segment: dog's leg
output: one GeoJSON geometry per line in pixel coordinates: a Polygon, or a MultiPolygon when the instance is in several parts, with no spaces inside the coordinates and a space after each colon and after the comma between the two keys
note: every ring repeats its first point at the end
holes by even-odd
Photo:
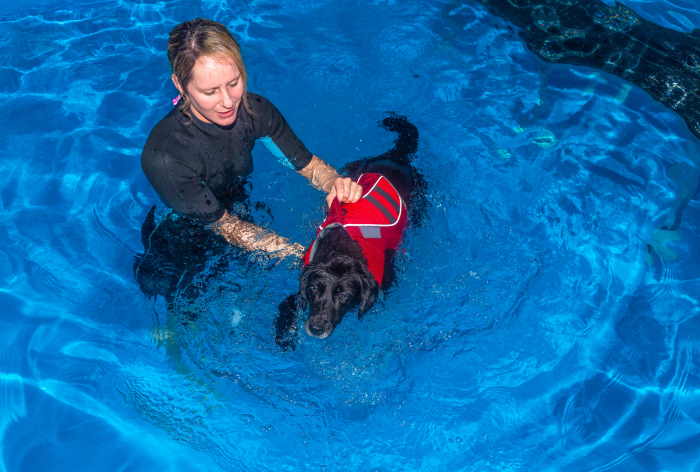
{"type": "Polygon", "coordinates": [[[279,304],[278,311],[278,315],[275,321],[275,331],[276,329],[275,341],[280,347],[284,351],[294,350],[296,341],[298,301],[299,294],[295,294],[289,296],[279,304]]]}
{"type": "Polygon", "coordinates": [[[384,270],[384,274],[381,287],[382,290],[385,290],[392,286],[396,279],[396,272],[394,264],[394,256],[396,251],[392,249],[388,249],[385,251],[384,270]]]}

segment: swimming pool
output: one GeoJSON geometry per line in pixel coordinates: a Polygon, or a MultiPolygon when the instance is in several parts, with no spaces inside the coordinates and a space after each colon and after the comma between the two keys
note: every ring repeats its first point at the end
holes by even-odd
{"type": "MultiPolygon", "coordinates": [[[[700,404],[694,354],[700,348],[698,142],[679,117],[624,80],[587,68],[545,63],[529,52],[511,28],[476,3],[383,0],[270,2],[266,1],[136,2],[79,1],[71,10],[48,0],[4,6],[0,18],[3,64],[0,69],[3,115],[0,206],[0,306],[3,314],[0,388],[3,471],[81,470],[572,471],[685,471],[698,469],[700,404]],[[172,25],[198,15],[225,22],[240,38],[251,77],[250,89],[271,98],[311,150],[334,165],[384,151],[394,138],[375,125],[389,109],[408,116],[422,133],[416,163],[429,183],[426,223],[410,231],[400,256],[398,285],[361,322],[349,316],[326,341],[302,337],[296,352],[282,353],[274,345],[272,325],[278,302],[295,288],[297,269],[289,264],[237,263],[195,303],[201,319],[189,326],[168,323],[163,302],[144,299],[132,278],[132,257],[140,248],[139,225],[156,198],[141,173],[137,158],[150,127],[169,109],[173,93],[164,52],[165,38],[172,25]]],[[[267,202],[274,217],[260,221],[297,241],[308,243],[321,216],[320,196],[258,146],[251,200],[267,202]]],[[[700,24],[700,11],[691,0],[623,2],[654,22],[684,31],[700,24]]]]}

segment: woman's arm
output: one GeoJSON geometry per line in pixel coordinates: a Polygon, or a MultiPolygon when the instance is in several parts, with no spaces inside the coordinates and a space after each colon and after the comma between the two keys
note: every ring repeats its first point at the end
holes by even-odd
{"type": "Polygon", "coordinates": [[[336,197],[341,202],[354,203],[362,196],[362,187],[351,179],[346,177],[342,177],[337,173],[335,169],[316,156],[314,154],[308,164],[297,173],[308,179],[313,187],[332,195],[331,200],[336,197]]]}
{"type": "Polygon", "coordinates": [[[317,189],[329,193],[335,188],[337,198],[340,202],[349,203],[356,202],[363,195],[361,186],[349,178],[339,176],[335,169],[310,152],[293,132],[282,115],[276,107],[265,98],[255,94],[249,93],[250,104],[255,110],[257,118],[254,122],[257,127],[255,131],[257,137],[268,137],[272,139],[264,143],[272,153],[279,158],[283,157],[287,159],[289,163],[317,189]]]}
{"type": "Polygon", "coordinates": [[[263,251],[275,257],[284,258],[288,256],[303,257],[304,251],[304,247],[297,243],[292,243],[287,239],[252,223],[243,220],[225,211],[223,216],[210,225],[211,229],[221,236],[231,244],[250,251],[263,251]]]}
{"type": "MultiPolygon", "coordinates": [[[[304,247],[270,231],[225,212],[217,221],[211,224],[211,228],[228,242],[244,249],[253,251],[257,250],[266,252],[273,256],[283,258],[288,256],[303,257],[304,247]]],[[[310,181],[312,186],[329,194],[330,199],[337,197],[341,202],[355,202],[361,197],[362,187],[351,179],[339,176],[335,169],[316,156],[312,156],[311,161],[298,172],[310,181]]]]}

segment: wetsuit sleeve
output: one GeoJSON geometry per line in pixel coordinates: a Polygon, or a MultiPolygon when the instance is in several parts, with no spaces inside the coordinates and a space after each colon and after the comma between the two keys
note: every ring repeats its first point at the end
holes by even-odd
{"type": "Polygon", "coordinates": [[[253,109],[256,137],[261,138],[268,149],[277,157],[285,157],[295,170],[299,170],[305,167],[311,160],[312,155],[292,130],[280,112],[273,104],[263,97],[251,93],[249,102],[253,109]]]}
{"type": "Polygon", "coordinates": [[[163,202],[177,213],[195,218],[205,223],[216,221],[224,214],[225,208],[194,169],[174,157],[166,151],[161,150],[155,151],[147,145],[143,152],[141,162],[143,171],[163,202]]]}

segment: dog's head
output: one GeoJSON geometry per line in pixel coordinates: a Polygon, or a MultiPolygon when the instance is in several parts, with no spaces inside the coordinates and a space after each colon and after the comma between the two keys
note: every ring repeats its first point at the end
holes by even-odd
{"type": "Polygon", "coordinates": [[[311,314],[305,324],[305,330],[309,335],[322,339],[328,337],[342,320],[345,314],[357,306],[359,318],[377,301],[378,285],[361,259],[344,254],[336,254],[325,261],[308,265],[303,269],[300,286],[300,297],[303,304],[311,314]]]}

